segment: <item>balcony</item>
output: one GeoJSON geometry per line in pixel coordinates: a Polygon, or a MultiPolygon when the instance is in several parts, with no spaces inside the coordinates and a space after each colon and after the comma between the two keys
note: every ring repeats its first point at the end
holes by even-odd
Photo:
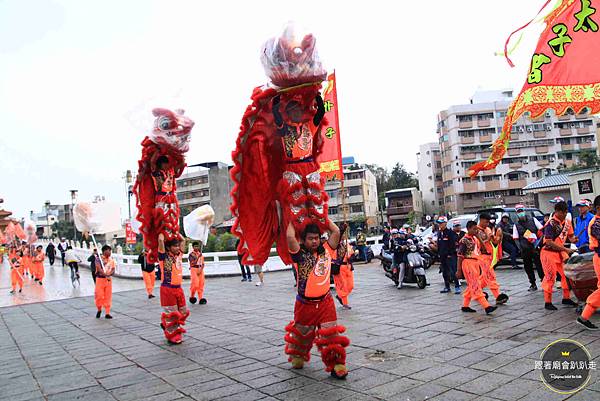
{"type": "Polygon", "coordinates": [[[577,128],[577,133],[578,135],[589,134],[590,132],[590,128],[588,127],[585,127],[581,128],[577,128]]]}
{"type": "Polygon", "coordinates": [[[561,150],[566,151],[570,151],[574,150],[574,145],[572,144],[562,144],[561,146],[561,150]]]}
{"type": "Polygon", "coordinates": [[[536,162],[538,166],[542,167],[547,166],[550,164],[549,160],[545,159],[547,160],[537,160],[537,162],[536,162]]]}
{"type": "Polygon", "coordinates": [[[474,144],[475,142],[475,138],[473,137],[465,137],[461,136],[460,139],[460,144],[474,144]]]}
{"type": "Polygon", "coordinates": [[[459,127],[460,129],[467,128],[473,128],[473,122],[471,121],[463,121],[459,122],[459,127]]]}
{"type": "Polygon", "coordinates": [[[546,131],[534,131],[533,135],[535,139],[536,138],[546,138],[546,131]]]}
{"type": "Polygon", "coordinates": [[[573,135],[573,132],[571,128],[562,128],[559,130],[560,136],[569,136],[573,135]]]}
{"type": "Polygon", "coordinates": [[[587,143],[583,143],[579,144],[579,149],[591,149],[592,147],[592,143],[590,142],[585,142],[587,143]]]}
{"type": "Polygon", "coordinates": [[[407,215],[414,210],[412,206],[403,206],[401,207],[389,207],[386,209],[387,213],[388,216],[397,215],[407,215]]]}
{"type": "Polygon", "coordinates": [[[482,120],[478,120],[478,127],[489,127],[491,123],[490,124],[490,119],[484,119],[482,120]]]}
{"type": "Polygon", "coordinates": [[[544,114],[543,114],[538,117],[534,118],[531,119],[532,122],[536,123],[540,123],[545,121],[545,117],[544,114]]]}
{"type": "Polygon", "coordinates": [[[566,167],[568,168],[573,167],[573,166],[575,163],[575,161],[573,160],[565,160],[563,161],[566,167]]]}
{"type": "Polygon", "coordinates": [[[464,183],[463,186],[463,191],[466,193],[474,193],[479,192],[479,188],[478,182],[470,182],[468,183],[464,183]]]}
{"type": "Polygon", "coordinates": [[[484,143],[485,142],[491,142],[492,140],[492,136],[490,135],[480,135],[479,138],[480,142],[484,143]]]}
{"type": "Polygon", "coordinates": [[[591,115],[587,113],[581,113],[583,114],[578,114],[574,117],[579,120],[586,119],[590,119],[591,117],[591,115]]]}
{"type": "Polygon", "coordinates": [[[563,114],[565,115],[558,116],[558,120],[563,121],[567,121],[571,120],[571,115],[569,114],[563,114]]]}
{"type": "Polygon", "coordinates": [[[522,167],[523,165],[523,163],[519,161],[517,162],[515,162],[509,163],[509,168],[512,169],[517,169],[522,167]]]}
{"type": "Polygon", "coordinates": [[[476,154],[474,153],[466,153],[462,155],[462,158],[465,160],[471,160],[476,158],[476,154]]]}
{"type": "Polygon", "coordinates": [[[510,138],[512,140],[510,141],[519,140],[520,136],[518,132],[511,132],[510,138]]]}
{"type": "Polygon", "coordinates": [[[508,181],[508,188],[511,189],[520,189],[524,188],[527,184],[527,182],[524,178],[520,180],[508,181]]]}
{"type": "Polygon", "coordinates": [[[520,148],[516,148],[510,149],[509,147],[508,151],[508,155],[511,156],[518,156],[521,154],[521,150],[520,148]]]}
{"type": "Polygon", "coordinates": [[[548,146],[536,146],[535,149],[536,154],[544,154],[548,153],[549,149],[548,146]]]}
{"type": "Polygon", "coordinates": [[[489,191],[500,190],[501,188],[501,184],[499,180],[492,180],[494,181],[490,181],[484,182],[484,191],[489,191]]]}
{"type": "Polygon", "coordinates": [[[487,159],[491,154],[491,150],[487,150],[482,152],[481,151],[481,156],[483,159],[487,159]]]}

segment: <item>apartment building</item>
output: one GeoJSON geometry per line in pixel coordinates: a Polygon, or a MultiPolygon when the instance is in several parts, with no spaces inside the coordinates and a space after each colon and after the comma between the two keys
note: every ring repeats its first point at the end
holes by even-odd
{"type": "MultiPolygon", "coordinates": [[[[490,146],[500,133],[512,98],[512,90],[477,92],[468,104],[453,106],[439,113],[437,131],[440,145],[443,204],[440,211],[461,213],[469,213],[486,206],[499,205],[513,206],[518,203],[533,204],[533,199],[522,191],[524,187],[543,177],[557,173],[559,169],[572,166],[578,162],[582,151],[597,151],[597,140],[598,118],[584,111],[576,115],[571,112],[559,117],[550,111],[535,119],[523,116],[513,125],[510,144],[506,155],[496,168],[482,173],[473,179],[468,177],[467,170],[474,164],[487,158],[490,154],[490,146]]],[[[439,174],[439,170],[435,169],[427,175],[439,174]]]]}
{"type": "Polygon", "coordinates": [[[386,208],[388,223],[393,227],[400,227],[406,223],[410,223],[411,217],[417,222],[421,222],[423,215],[423,202],[421,199],[421,193],[417,188],[411,187],[413,188],[406,188],[390,190],[385,193],[386,201],[386,208]]]}
{"type": "Polygon", "coordinates": [[[326,183],[325,189],[329,197],[329,216],[332,221],[339,222],[346,220],[361,225],[366,229],[373,227],[378,226],[380,222],[380,217],[378,217],[378,196],[376,178],[374,174],[368,169],[358,168],[353,165],[344,165],[344,188],[341,187],[342,184],[338,181],[331,181],[326,183]]]}
{"type": "Polygon", "coordinates": [[[422,194],[423,210],[425,214],[433,214],[438,213],[443,204],[443,188],[442,171],[440,147],[439,143],[432,142],[421,145],[417,154],[418,174],[419,187],[422,194]]]}
{"type": "Polygon", "coordinates": [[[211,205],[215,212],[215,226],[232,217],[229,209],[230,203],[230,192],[233,184],[230,179],[229,172],[229,167],[226,163],[218,162],[208,162],[188,166],[182,175],[176,180],[177,184],[177,194],[182,216],[186,215],[196,208],[206,204],[211,205]]]}

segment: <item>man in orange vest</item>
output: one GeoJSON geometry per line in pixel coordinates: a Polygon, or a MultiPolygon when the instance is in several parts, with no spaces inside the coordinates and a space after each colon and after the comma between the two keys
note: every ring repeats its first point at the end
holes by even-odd
{"type": "Polygon", "coordinates": [[[564,272],[563,263],[574,251],[564,246],[567,239],[573,243],[577,242],[571,223],[567,219],[568,207],[565,201],[559,201],[555,206],[553,215],[543,229],[543,246],[540,256],[542,265],[544,272],[544,277],[542,281],[542,287],[544,291],[545,309],[550,310],[558,310],[552,303],[552,294],[557,272],[561,275],[561,285],[563,293],[563,297],[562,304],[567,305],[576,306],[577,304],[570,299],[570,293],[564,272]]]}
{"type": "Polygon", "coordinates": [[[350,262],[350,258],[352,251],[352,249],[348,243],[347,236],[348,232],[346,223],[342,223],[340,229],[342,238],[336,252],[336,258],[333,262],[332,271],[336,292],[336,299],[341,303],[343,308],[348,309],[352,309],[348,302],[348,298],[354,287],[353,267],[350,262]]]}
{"type": "Polygon", "coordinates": [[[295,230],[292,223],[288,225],[286,233],[287,243],[297,274],[297,293],[294,311],[294,320],[287,325],[285,339],[286,344],[285,353],[289,355],[289,359],[294,369],[301,369],[308,358],[314,341],[317,345],[327,372],[331,372],[331,376],[337,379],[345,379],[348,373],[345,363],[346,355],[345,347],[349,346],[349,339],[342,335],[346,328],[337,323],[337,316],[334,302],[330,292],[330,284],[331,262],[335,257],[340,238],[340,229],[328,219],[328,227],[329,235],[328,240],[321,244],[320,239],[322,233],[317,225],[308,224],[300,236],[301,243],[297,240],[295,230]]]}
{"type": "Polygon", "coordinates": [[[466,226],[468,231],[466,235],[459,241],[457,255],[458,253],[458,261],[457,278],[464,278],[467,282],[467,288],[463,294],[463,305],[461,309],[462,312],[472,313],[477,312],[470,307],[471,300],[474,299],[479,302],[488,315],[498,308],[489,304],[485,297],[480,284],[480,273],[481,259],[479,241],[476,237],[478,229],[476,221],[469,221],[466,226]]]}
{"type": "Polygon", "coordinates": [[[189,299],[190,303],[195,304],[198,300],[195,295],[197,294],[199,299],[199,304],[206,304],[207,300],[203,297],[205,280],[204,271],[204,257],[200,248],[200,244],[197,242],[192,243],[193,249],[188,258],[190,266],[190,276],[191,280],[190,291],[190,297],[189,299]]]}
{"type": "Polygon", "coordinates": [[[589,330],[597,330],[600,328],[589,320],[591,317],[600,306],[600,217],[600,196],[597,196],[594,200],[593,206],[595,210],[595,214],[592,218],[587,229],[588,231],[589,247],[593,252],[594,250],[593,261],[594,270],[598,281],[596,290],[587,297],[586,304],[581,315],[577,318],[577,322],[589,330]]]}
{"type": "Polygon", "coordinates": [[[39,244],[36,248],[31,260],[31,265],[39,284],[43,286],[43,280],[45,276],[44,262],[45,258],[45,254],[43,251],[43,246],[39,244]]]}
{"type": "Polygon", "coordinates": [[[111,257],[112,249],[109,245],[104,245],[101,249],[102,253],[101,255],[95,254],[94,258],[91,262],[90,267],[96,271],[95,296],[95,302],[97,309],[96,318],[100,318],[103,307],[105,311],[105,319],[112,319],[110,312],[112,304],[112,276],[116,269],[116,261],[111,257]]]}
{"type": "Polygon", "coordinates": [[[9,261],[11,269],[11,289],[10,294],[16,294],[16,288],[19,287],[19,292],[22,292],[23,284],[23,278],[22,255],[22,251],[14,252],[11,251],[9,254],[9,261]]]}
{"type": "Polygon", "coordinates": [[[480,259],[481,274],[479,280],[481,289],[489,287],[496,300],[497,305],[503,304],[507,302],[509,298],[505,293],[500,293],[500,288],[497,282],[496,275],[492,264],[493,260],[493,246],[492,241],[494,237],[494,234],[489,226],[491,217],[488,213],[482,213],[479,217],[479,223],[476,227],[477,229],[476,236],[480,243],[480,250],[481,254],[480,259]]]}
{"type": "Polygon", "coordinates": [[[162,232],[158,238],[158,249],[159,263],[161,275],[160,302],[164,310],[161,316],[161,326],[164,332],[165,337],[170,344],[178,344],[182,343],[185,330],[183,326],[190,313],[186,305],[185,295],[181,286],[182,282],[182,259],[184,242],[177,239],[173,239],[165,242],[162,232]]]}

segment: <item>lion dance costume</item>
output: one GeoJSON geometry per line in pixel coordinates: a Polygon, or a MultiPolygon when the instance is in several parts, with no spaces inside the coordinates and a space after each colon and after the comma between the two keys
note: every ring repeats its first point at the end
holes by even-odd
{"type": "Polygon", "coordinates": [[[176,195],[176,178],[181,175],[185,166],[184,153],[189,150],[190,133],[195,122],[183,115],[183,110],[170,111],[166,109],[159,108],[152,110],[155,117],[153,132],[142,141],[142,156],[138,163],[139,169],[133,191],[135,195],[138,209],[137,220],[141,223],[140,228],[144,241],[144,245],[148,251],[147,256],[148,263],[159,263],[161,270],[161,305],[164,310],[161,317],[161,323],[166,339],[172,343],[181,343],[184,331],[183,326],[189,313],[181,287],[181,255],[158,254],[158,236],[163,233],[165,241],[181,239],[179,224],[180,210],[176,195]]]}
{"type": "Polygon", "coordinates": [[[180,238],[179,227],[179,218],[180,212],[176,194],[176,180],[182,173],[185,166],[184,154],[189,150],[190,134],[195,122],[183,115],[183,110],[172,111],[156,107],[152,112],[155,117],[154,126],[151,134],[142,140],[142,156],[138,163],[139,170],[133,191],[136,196],[136,203],[138,210],[137,219],[140,223],[140,231],[143,235],[144,245],[148,251],[147,256],[149,263],[158,263],[158,234],[163,233],[166,241],[180,238]]]}
{"type": "MultiPolygon", "coordinates": [[[[230,174],[234,183],[231,211],[235,219],[231,232],[240,239],[238,251],[244,265],[261,265],[267,261],[272,244],[276,243],[278,253],[285,265],[296,264],[287,246],[286,229],[291,221],[298,236],[308,224],[317,224],[323,232],[327,228],[328,198],[324,190],[324,181],[320,174],[317,159],[322,147],[321,127],[325,110],[320,93],[321,82],[327,77],[315,48],[316,38],[311,34],[296,36],[293,26],[288,26],[282,36],[268,40],[263,47],[261,62],[272,84],[255,88],[251,97],[252,101],[243,115],[240,131],[232,157],[234,164],[230,174]]],[[[311,347],[316,340],[328,372],[345,362],[345,348],[349,343],[348,338],[340,335],[345,329],[336,322],[334,304],[329,293],[328,280],[327,291],[312,300],[299,290],[295,311],[295,320],[286,326],[286,352],[294,367],[299,367],[297,359],[308,361],[311,347]],[[304,330],[304,321],[310,321],[314,330],[304,330]]],[[[301,271],[312,277],[312,272],[323,269],[314,265],[301,271]]],[[[331,263],[328,257],[315,259],[309,256],[305,264],[310,264],[308,260],[331,263]]],[[[322,281],[322,277],[315,276],[312,280],[322,281]]],[[[327,265],[327,278],[331,271],[327,265]]]]}

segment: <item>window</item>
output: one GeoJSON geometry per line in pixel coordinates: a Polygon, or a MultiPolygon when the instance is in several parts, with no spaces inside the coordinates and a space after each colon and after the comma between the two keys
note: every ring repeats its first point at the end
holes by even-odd
{"type": "Polygon", "coordinates": [[[587,143],[591,143],[593,140],[593,136],[585,136],[583,137],[577,137],[576,139],[576,143],[578,144],[587,143]]]}
{"type": "Polygon", "coordinates": [[[354,196],[361,195],[362,191],[361,192],[361,187],[356,186],[354,187],[350,187],[348,190],[350,196],[354,196]]]}
{"type": "Polygon", "coordinates": [[[329,207],[328,212],[331,215],[336,215],[338,212],[338,208],[336,207],[329,207]]]}
{"type": "Polygon", "coordinates": [[[459,122],[471,122],[473,120],[473,116],[471,115],[458,115],[457,118],[459,122]]]}
{"type": "Polygon", "coordinates": [[[472,131],[459,131],[458,133],[459,137],[470,138],[474,138],[475,134],[475,132],[471,130],[472,131]]]}
{"type": "Polygon", "coordinates": [[[449,172],[451,167],[452,166],[446,165],[448,166],[444,166],[443,171],[445,172],[449,172]]]}
{"type": "Polygon", "coordinates": [[[338,190],[336,189],[334,190],[327,190],[326,192],[330,199],[337,199],[338,195],[338,190]]]}
{"type": "Polygon", "coordinates": [[[482,181],[487,182],[492,181],[496,181],[500,180],[501,176],[499,175],[490,175],[488,176],[482,176],[482,181]]]}
{"type": "Polygon", "coordinates": [[[447,180],[449,181],[445,181],[443,184],[444,188],[446,188],[452,186],[453,182],[453,180],[447,180]]]}
{"type": "Polygon", "coordinates": [[[436,168],[439,169],[442,167],[441,162],[442,161],[436,161],[436,168]]]}
{"type": "Polygon", "coordinates": [[[507,113],[506,111],[499,111],[497,112],[496,113],[496,117],[499,118],[505,118],[507,113]]]}
{"type": "Polygon", "coordinates": [[[352,204],[351,207],[351,212],[354,213],[358,213],[363,212],[363,205],[361,204],[352,204]]]}
{"type": "Polygon", "coordinates": [[[569,145],[571,141],[571,139],[569,138],[559,138],[556,140],[558,144],[565,145],[569,145]]]}
{"type": "Polygon", "coordinates": [[[492,119],[493,117],[493,113],[485,113],[481,114],[478,114],[477,117],[478,120],[483,120],[492,119]]]}

